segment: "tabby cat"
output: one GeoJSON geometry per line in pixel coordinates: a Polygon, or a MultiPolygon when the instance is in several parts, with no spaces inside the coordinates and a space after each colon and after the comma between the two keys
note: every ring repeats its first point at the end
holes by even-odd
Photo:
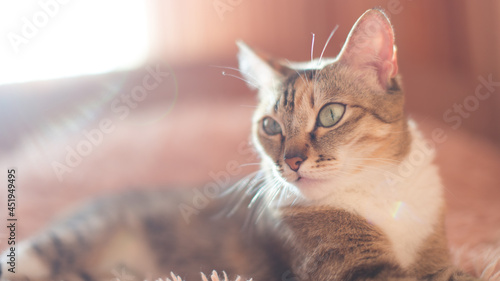
{"type": "MultiPolygon", "coordinates": [[[[223,279],[286,280],[476,280],[452,267],[449,258],[444,231],[444,206],[441,182],[425,141],[413,122],[406,118],[403,110],[404,96],[399,78],[392,26],[383,11],[375,9],[366,11],[355,24],[337,58],[320,58],[302,64],[268,58],[239,43],[240,71],[249,84],[258,89],[260,102],[253,118],[252,140],[262,159],[262,169],[231,188],[229,195],[216,200],[187,224],[179,213],[178,203],[191,200],[185,193],[168,191],[146,192],[133,192],[110,198],[100,199],[79,212],[20,245],[15,273],[8,271],[7,252],[2,254],[2,280],[121,280],[126,281],[165,278],[173,271],[185,280],[200,280],[200,271],[208,273],[215,269],[223,279]]],[[[215,273],[212,280],[219,280],[215,273]]]]}

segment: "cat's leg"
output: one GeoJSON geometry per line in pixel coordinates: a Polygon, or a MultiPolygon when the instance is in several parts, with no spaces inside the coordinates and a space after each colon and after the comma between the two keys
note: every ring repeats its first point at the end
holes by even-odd
{"type": "Polygon", "coordinates": [[[22,242],[17,248],[17,252],[12,252],[9,248],[1,254],[0,263],[0,280],[28,280],[31,276],[31,278],[43,280],[42,278],[49,276],[49,269],[42,260],[39,259],[34,250],[29,244],[22,242]],[[28,276],[22,273],[23,269],[28,269],[34,274],[28,276]],[[22,266],[19,266],[21,262],[22,266]]]}
{"type": "Polygon", "coordinates": [[[17,246],[15,256],[16,256],[15,267],[8,263],[10,248],[1,255],[2,280],[56,280],[55,278],[64,278],[64,280],[90,280],[94,279],[90,271],[82,266],[90,257],[91,252],[95,252],[94,249],[99,246],[99,242],[103,237],[87,237],[77,229],[69,225],[62,225],[43,232],[36,236],[28,240],[23,241],[17,246]]]}
{"type": "Polygon", "coordinates": [[[419,280],[426,281],[478,281],[483,280],[475,277],[474,277],[460,270],[459,270],[452,266],[451,266],[444,268],[435,273],[425,276],[419,279],[419,280]]]}
{"type": "Polygon", "coordinates": [[[124,198],[116,198],[109,200],[99,200],[83,209],[67,219],[59,222],[32,238],[21,242],[16,248],[16,260],[14,269],[8,264],[10,249],[2,253],[0,266],[1,272],[0,280],[63,280],[68,281],[113,280],[118,279],[124,281],[144,280],[144,272],[154,272],[155,268],[149,248],[135,226],[141,221],[137,210],[124,198]]]}
{"type": "MultiPolygon", "coordinates": [[[[55,231],[50,231],[20,244],[17,255],[16,266],[13,271],[9,271],[10,267],[4,257],[1,263],[3,274],[1,280],[76,280],[80,281],[97,280],[112,280],[112,278],[129,281],[142,280],[144,271],[148,266],[148,256],[146,245],[140,245],[140,240],[127,233],[120,231],[90,239],[59,233],[55,231]],[[135,257],[144,257],[139,268],[142,271],[138,271],[135,257]]],[[[1,255],[6,258],[7,253],[1,255]]]]}

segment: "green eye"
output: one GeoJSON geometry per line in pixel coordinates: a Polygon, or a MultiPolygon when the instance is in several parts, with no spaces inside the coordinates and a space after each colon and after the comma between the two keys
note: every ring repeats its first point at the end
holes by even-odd
{"type": "Polygon", "coordinates": [[[331,127],[338,123],[342,117],[345,111],[345,105],[337,103],[332,103],[325,105],[320,111],[318,117],[318,125],[326,128],[331,127]]]}
{"type": "Polygon", "coordinates": [[[280,126],[278,122],[273,119],[269,117],[265,117],[263,120],[262,124],[264,132],[269,135],[273,135],[280,134],[282,131],[280,126]]]}

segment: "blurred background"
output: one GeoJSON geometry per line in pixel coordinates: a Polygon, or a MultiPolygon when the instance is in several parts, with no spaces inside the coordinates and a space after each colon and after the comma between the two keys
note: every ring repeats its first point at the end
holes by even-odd
{"type": "MultiPolygon", "coordinates": [[[[455,260],[474,272],[468,253],[482,252],[486,247],[500,247],[500,1],[461,1],[401,0],[363,1],[207,0],[201,1],[143,0],[41,0],[1,1],[0,5],[0,172],[13,167],[18,170],[17,192],[19,225],[18,238],[27,237],[45,225],[51,218],[75,203],[100,195],[131,188],[154,188],[170,186],[200,186],[211,181],[221,185],[235,181],[257,168],[258,161],[249,144],[250,117],[256,102],[255,94],[238,78],[235,41],[241,39],[254,48],[294,61],[310,60],[313,34],[315,39],[313,50],[315,58],[319,56],[331,31],[338,25],[338,29],[325,50],[325,56],[336,56],[354,22],[365,10],[375,7],[384,8],[395,28],[399,67],[403,79],[409,116],[415,118],[430,139],[436,129],[443,130],[446,141],[437,146],[449,210],[447,226],[452,249],[466,249],[455,260]],[[236,172],[229,167],[234,164],[240,167],[236,172]]],[[[6,191],[1,191],[0,210],[6,210],[6,191]]],[[[7,235],[0,233],[0,241],[7,235]]]]}

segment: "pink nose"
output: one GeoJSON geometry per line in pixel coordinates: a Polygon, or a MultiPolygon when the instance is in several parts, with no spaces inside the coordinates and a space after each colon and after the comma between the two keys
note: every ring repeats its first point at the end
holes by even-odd
{"type": "Polygon", "coordinates": [[[304,159],[300,157],[294,157],[290,158],[285,158],[285,160],[284,160],[289,167],[294,171],[296,171],[301,167],[299,166],[303,163],[304,159]]]}

